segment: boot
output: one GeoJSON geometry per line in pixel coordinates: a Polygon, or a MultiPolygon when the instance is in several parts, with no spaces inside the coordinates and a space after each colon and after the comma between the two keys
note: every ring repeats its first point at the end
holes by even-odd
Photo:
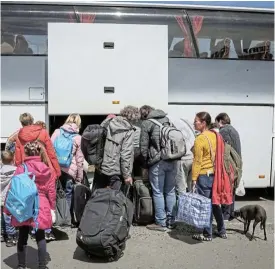
{"type": "Polygon", "coordinates": [[[23,269],[27,268],[26,267],[26,246],[23,246],[23,251],[21,251],[17,248],[18,264],[18,268],[23,269]]]}

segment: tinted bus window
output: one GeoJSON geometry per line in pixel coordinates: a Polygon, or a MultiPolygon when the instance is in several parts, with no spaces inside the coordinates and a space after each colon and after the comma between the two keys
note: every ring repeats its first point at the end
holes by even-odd
{"type": "Polygon", "coordinates": [[[1,5],[1,54],[31,55],[36,55],[47,54],[47,24],[50,22],[76,22],[75,14],[73,8],[68,6],[54,6],[54,7],[46,5],[1,5]]]}
{"type": "Polygon", "coordinates": [[[1,17],[2,23],[2,33],[1,54],[34,54],[36,55],[47,54],[47,26],[48,22],[68,22],[91,23],[111,23],[144,24],[156,24],[168,26],[168,45],[169,57],[195,57],[196,55],[189,32],[189,28],[182,10],[174,9],[132,8],[77,6],[73,7],[67,6],[39,5],[2,5],[1,17]]]}
{"type": "Polygon", "coordinates": [[[136,8],[106,7],[96,7],[83,6],[79,7],[76,7],[79,22],[86,23],[109,23],[132,24],[143,24],[166,25],[168,26],[168,45],[169,57],[196,57],[196,54],[194,50],[192,40],[190,36],[189,28],[183,10],[177,9],[166,9],[144,8],[136,8]]]}
{"type": "Polygon", "coordinates": [[[188,11],[188,14],[192,23],[193,30],[197,41],[201,59],[202,58],[229,59],[256,60],[273,60],[274,54],[274,15],[270,14],[239,12],[211,11],[201,11],[188,11]]]}

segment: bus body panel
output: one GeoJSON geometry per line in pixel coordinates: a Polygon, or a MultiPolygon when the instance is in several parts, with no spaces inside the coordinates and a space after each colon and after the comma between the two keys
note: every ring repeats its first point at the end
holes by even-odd
{"type": "Polygon", "coordinates": [[[201,103],[226,104],[269,105],[274,106],[274,63],[262,61],[245,61],[231,60],[227,61],[211,59],[178,59],[169,58],[169,103],[181,102],[186,103],[201,103]]]}
{"type": "Polygon", "coordinates": [[[28,103],[35,102],[45,103],[47,99],[46,92],[46,83],[45,76],[47,71],[46,68],[46,63],[47,57],[45,56],[36,57],[30,56],[1,56],[1,103],[12,102],[30,102],[28,103]]]}
{"type": "Polygon", "coordinates": [[[127,105],[139,106],[148,103],[155,107],[160,107],[166,110],[168,103],[168,73],[167,26],[152,25],[98,24],[50,23],[48,36],[49,50],[48,81],[49,115],[69,114],[72,110],[76,113],[89,115],[98,114],[119,113],[120,109],[127,105]],[[76,49],[81,43],[81,50],[76,49]],[[104,44],[109,47],[104,49],[104,44]]]}

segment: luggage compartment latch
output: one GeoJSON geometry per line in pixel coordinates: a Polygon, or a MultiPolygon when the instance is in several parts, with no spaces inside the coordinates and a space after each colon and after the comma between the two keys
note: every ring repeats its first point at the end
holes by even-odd
{"type": "Polygon", "coordinates": [[[114,42],[104,42],[103,45],[104,49],[114,49],[114,42]]]}
{"type": "Polygon", "coordinates": [[[114,93],[115,92],[115,88],[113,87],[104,87],[104,93],[108,94],[109,93],[114,93]]]}

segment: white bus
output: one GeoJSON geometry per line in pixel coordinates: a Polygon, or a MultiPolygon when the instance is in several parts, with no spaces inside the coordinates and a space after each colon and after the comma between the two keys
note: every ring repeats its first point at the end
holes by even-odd
{"type": "Polygon", "coordinates": [[[29,112],[34,115],[35,120],[43,120],[47,123],[50,133],[62,124],[67,115],[73,112],[82,114],[83,128],[88,124],[101,122],[108,113],[118,113],[122,107],[129,104],[139,106],[146,104],[165,110],[172,116],[184,118],[192,122],[196,113],[200,111],[208,111],[214,119],[219,112],[229,113],[233,125],[240,133],[244,166],[243,175],[246,188],[261,188],[274,187],[274,161],[275,157],[274,142],[275,125],[274,118],[274,11],[270,9],[242,8],[159,4],[125,3],[105,3],[82,1],[61,1],[2,1],[1,16],[1,145],[4,145],[8,136],[20,127],[18,119],[20,113],[29,112]]]}

